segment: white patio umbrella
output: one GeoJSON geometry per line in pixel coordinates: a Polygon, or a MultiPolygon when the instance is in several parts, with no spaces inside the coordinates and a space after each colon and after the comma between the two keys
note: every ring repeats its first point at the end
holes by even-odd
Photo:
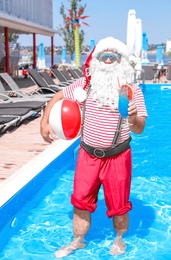
{"type": "Polygon", "coordinates": [[[42,41],[39,46],[38,54],[37,63],[37,67],[39,70],[47,68],[46,67],[45,62],[45,58],[44,45],[42,41]]]}
{"type": "Polygon", "coordinates": [[[135,42],[136,26],[136,14],[135,10],[131,10],[133,9],[129,10],[128,14],[127,27],[127,41],[126,41],[129,53],[129,55],[134,55],[135,47],[135,42]]]}
{"type": "Polygon", "coordinates": [[[141,19],[136,19],[135,32],[136,32],[135,35],[135,53],[134,51],[135,57],[139,58],[141,57],[142,47],[142,23],[141,19]]]}
{"type": "Polygon", "coordinates": [[[134,52],[136,59],[136,63],[135,67],[136,73],[136,78],[137,80],[140,79],[141,75],[141,71],[142,67],[141,60],[142,44],[142,23],[141,19],[136,19],[135,32],[136,30],[135,39],[135,48],[134,52]]]}

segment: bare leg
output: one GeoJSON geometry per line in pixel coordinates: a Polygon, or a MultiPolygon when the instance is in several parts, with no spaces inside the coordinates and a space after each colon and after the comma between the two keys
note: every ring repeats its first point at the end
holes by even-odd
{"type": "Polygon", "coordinates": [[[117,255],[124,254],[126,251],[126,246],[123,240],[122,239],[123,234],[128,230],[128,221],[129,223],[128,213],[125,214],[121,216],[115,216],[113,217],[113,221],[114,227],[116,231],[116,239],[115,239],[113,244],[110,250],[110,253],[113,255],[117,255]]]}
{"type": "Polygon", "coordinates": [[[84,237],[87,233],[90,227],[91,221],[91,216],[89,212],[85,210],[80,210],[76,208],[74,208],[73,226],[74,240],[67,246],[61,248],[55,252],[55,254],[56,258],[60,258],[65,257],[72,253],[74,251],[81,248],[83,248],[87,245],[84,242],[84,237]]]}

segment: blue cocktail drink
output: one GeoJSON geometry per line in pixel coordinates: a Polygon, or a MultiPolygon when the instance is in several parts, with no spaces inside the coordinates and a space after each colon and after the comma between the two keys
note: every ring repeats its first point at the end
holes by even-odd
{"type": "Polygon", "coordinates": [[[124,118],[128,117],[128,106],[129,102],[127,94],[127,90],[125,89],[121,89],[119,93],[119,97],[118,108],[120,115],[124,118]]]}

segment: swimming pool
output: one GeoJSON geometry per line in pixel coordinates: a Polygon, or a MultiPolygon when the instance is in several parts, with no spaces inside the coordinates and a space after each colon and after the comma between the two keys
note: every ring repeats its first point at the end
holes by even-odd
{"type": "MultiPolygon", "coordinates": [[[[127,252],[124,256],[114,257],[109,255],[109,250],[115,236],[113,232],[112,221],[105,216],[106,207],[104,203],[102,190],[100,191],[97,211],[92,216],[92,226],[86,238],[87,242],[87,247],[78,251],[64,259],[83,259],[87,260],[98,259],[134,259],[167,260],[171,259],[171,180],[170,174],[171,170],[171,137],[169,134],[171,127],[171,90],[167,89],[161,90],[161,85],[157,84],[145,85],[145,89],[144,93],[149,117],[147,121],[146,129],[142,135],[132,135],[133,161],[133,173],[131,195],[131,199],[133,203],[133,209],[130,213],[130,224],[129,231],[124,235],[127,246],[127,252]]],[[[6,260],[35,260],[39,259],[43,260],[56,259],[54,255],[55,250],[61,246],[68,244],[72,238],[72,207],[70,204],[70,196],[72,189],[73,175],[79,142],[79,138],[67,149],[47,166],[7,203],[0,209],[0,223],[1,227],[0,240],[0,258],[6,260]]]]}

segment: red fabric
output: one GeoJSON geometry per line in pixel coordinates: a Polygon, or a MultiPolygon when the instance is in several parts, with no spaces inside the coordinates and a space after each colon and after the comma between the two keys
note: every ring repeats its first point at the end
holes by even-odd
{"type": "Polygon", "coordinates": [[[85,202],[82,200],[77,199],[72,193],[71,199],[71,203],[77,208],[80,209],[85,209],[92,213],[95,211],[97,206],[96,203],[88,203],[86,200],[85,202]]]}
{"type": "Polygon", "coordinates": [[[115,215],[120,216],[126,213],[130,210],[132,210],[132,204],[133,203],[129,202],[125,205],[123,206],[125,207],[118,209],[120,210],[115,211],[117,210],[112,210],[107,212],[107,214],[109,218],[115,215]]]}
{"type": "Polygon", "coordinates": [[[91,76],[86,74],[88,73],[86,72],[89,72],[89,69],[90,63],[92,59],[92,55],[95,49],[95,46],[89,55],[84,65],[84,75],[86,79],[85,86],[84,84],[83,90],[84,88],[85,90],[88,85],[91,78],[91,76]]]}
{"type": "Polygon", "coordinates": [[[129,201],[131,181],[132,163],[131,148],[119,155],[100,159],[87,153],[82,147],[79,152],[74,180],[74,191],[71,198],[71,203],[76,207],[83,210],[87,210],[90,212],[94,212],[97,206],[98,193],[101,185],[103,185],[104,192],[104,196],[107,208],[107,214],[109,218],[115,215],[122,215],[126,213],[132,209],[132,205],[129,201]]]}
{"type": "Polygon", "coordinates": [[[28,71],[26,70],[22,70],[22,74],[24,75],[28,75],[28,71]]]}

